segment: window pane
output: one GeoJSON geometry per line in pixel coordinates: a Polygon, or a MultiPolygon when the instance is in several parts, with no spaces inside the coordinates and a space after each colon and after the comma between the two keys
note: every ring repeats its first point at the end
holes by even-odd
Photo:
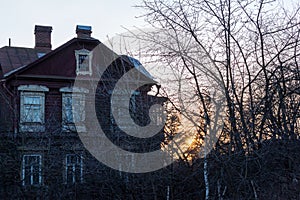
{"type": "Polygon", "coordinates": [[[77,155],[66,155],[66,182],[70,184],[72,184],[76,182],[81,182],[81,175],[82,177],[81,170],[82,166],[81,165],[81,157],[77,155]]]}
{"type": "Polygon", "coordinates": [[[39,175],[40,173],[39,172],[40,168],[38,164],[36,165],[35,166],[34,164],[32,173],[33,179],[32,177],[33,183],[31,184],[38,184],[39,182],[39,175]]]}
{"type": "Polygon", "coordinates": [[[79,164],[78,164],[75,169],[75,182],[81,182],[81,168],[79,164]]]}
{"type": "Polygon", "coordinates": [[[69,123],[73,122],[72,107],[72,98],[70,97],[65,97],[65,106],[64,104],[65,108],[64,106],[65,110],[64,108],[65,116],[65,120],[68,124],[69,123]]]}
{"type": "Polygon", "coordinates": [[[24,96],[23,113],[23,120],[26,122],[42,122],[42,113],[41,96],[24,96]]]}
{"type": "Polygon", "coordinates": [[[82,101],[82,97],[78,96],[77,97],[73,97],[74,99],[73,98],[74,104],[74,111],[73,109],[74,114],[74,118],[75,122],[78,122],[83,121],[83,114],[84,102],[82,101]]]}
{"type": "Polygon", "coordinates": [[[37,155],[24,155],[23,160],[23,177],[24,185],[33,185],[40,184],[41,172],[41,156],[37,155]]]}
{"type": "Polygon", "coordinates": [[[31,183],[31,174],[30,176],[31,172],[31,167],[29,166],[25,166],[24,175],[24,184],[26,185],[30,185],[31,183]]]}
{"type": "Polygon", "coordinates": [[[78,66],[80,71],[88,71],[88,66],[89,64],[88,59],[88,55],[86,55],[80,54],[79,57],[79,66],[78,66]]]}
{"type": "Polygon", "coordinates": [[[41,107],[40,105],[34,106],[25,105],[24,108],[24,117],[26,122],[42,122],[41,117],[41,107]]]}
{"type": "Polygon", "coordinates": [[[24,104],[37,105],[41,104],[41,97],[37,96],[25,96],[24,99],[24,104]]]}
{"type": "Polygon", "coordinates": [[[69,123],[76,122],[80,122],[84,121],[84,99],[82,95],[78,95],[78,96],[73,95],[72,97],[68,96],[65,96],[64,103],[64,109],[65,122],[69,123]],[[73,102],[73,106],[72,104],[73,102]]]}
{"type": "Polygon", "coordinates": [[[73,178],[74,178],[73,167],[74,166],[67,166],[67,183],[74,183],[73,178]]]}

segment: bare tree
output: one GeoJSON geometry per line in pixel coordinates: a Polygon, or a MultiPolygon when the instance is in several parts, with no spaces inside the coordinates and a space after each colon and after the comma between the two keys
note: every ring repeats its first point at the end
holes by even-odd
{"type": "MultiPolygon", "coordinates": [[[[298,139],[299,131],[299,41],[300,19],[299,12],[300,6],[295,3],[285,4],[280,1],[245,1],[229,0],[219,1],[209,0],[175,1],[153,0],[144,2],[138,7],[145,10],[144,19],[155,29],[151,31],[130,32],[134,38],[144,42],[143,50],[137,55],[143,57],[151,57],[153,62],[163,66],[159,71],[167,76],[161,75],[161,81],[173,86],[168,88],[166,92],[176,109],[181,115],[186,117],[193,128],[186,132],[192,131],[201,137],[210,136],[207,132],[212,122],[212,113],[216,113],[216,110],[211,111],[210,106],[214,95],[209,89],[222,90],[225,100],[226,113],[224,120],[224,127],[216,148],[220,152],[230,155],[247,155],[261,148],[265,140],[276,139],[298,139]]],[[[247,183],[252,190],[252,198],[259,198],[255,187],[255,179],[247,183]]],[[[211,197],[209,178],[205,175],[206,191],[205,199],[211,197]]],[[[239,174],[243,177],[247,171],[245,166],[241,166],[239,174]]],[[[222,188],[221,183],[222,176],[218,182],[218,187],[222,188]]],[[[204,169],[208,163],[204,161],[204,169]]],[[[209,174],[205,169],[204,174],[209,174]]]]}

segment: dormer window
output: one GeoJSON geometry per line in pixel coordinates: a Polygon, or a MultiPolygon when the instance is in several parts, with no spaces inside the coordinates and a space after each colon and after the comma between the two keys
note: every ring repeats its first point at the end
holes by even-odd
{"type": "Polygon", "coordinates": [[[92,52],[91,52],[86,49],[83,49],[79,50],[75,50],[76,64],[76,74],[79,75],[91,75],[92,73],[91,60],[92,62],[92,52]]]}

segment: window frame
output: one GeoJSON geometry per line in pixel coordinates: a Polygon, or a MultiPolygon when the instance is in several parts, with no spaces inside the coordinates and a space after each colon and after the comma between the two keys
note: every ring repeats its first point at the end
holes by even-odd
{"type": "Polygon", "coordinates": [[[22,181],[22,185],[25,186],[38,186],[42,185],[43,178],[42,175],[42,155],[40,154],[24,154],[22,157],[22,176],[21,174],[22,181]],[[38,165],[38,183],[33,183],[34,179],[35,172],[31,172],[31,174],[29,174],[30,178],[30,182],[28,185],[26,182],[26,166],[35,167],[31,164],[26,164],[26,157],[35,157],[39,158],[38,165]]]}
{"type": "Polygon", "coordinates": [[[124,119],[124,112],[128,112],[128,109],[132,109],[131,112],[136,113],[137,105],[137,99],[141,94],[141,92],[134,90],[117,90],[111,91],[110,89],[109,93],[111,94],[114,92],[115,95],[118,95],[115,97],[119,99],[117,100],[123,103],[120,103],[121,107],[116,108],[114,107],[111,108],[111,111],[110,116],[113,127],[116,125],[122,130],[127,128],[128,126],[128,124],[121,123],[119,122],[127,121],[122,119],[124,119]],[[129,95],[130,93],[129,105],[127,105],[128,98],[127,100],[128,93],[129,95]],[[117,124],[116,124],[118,120],[119,123],[117,124]]]}
{"type": "Polygon", "coordinates": [[[64,180],[65,184],[71,184],[82,183],[83,181],[83,158],[82,154],[75,154],[69,153],[71,154],[66,154],[64,163],[65,165],[64,176],[64,180]],[[68,157],[70,156],[74,156],[76,158],[76,162],[74,163],[68,163],[68,157]],[[68,182],[69,178],[68,175],[71,175],[68,172],[69,167],[72,167],[72,178],[71,176],[72,182],[68,182]],[[75,168],[79,167],[79,180],[78,182],[76,178],[77,174],[76,173],[78,169],[75,168]]]}
{"type": "Polygon", "coordinates": [[[21,99],[21,117],[20,122],[23,123],[34,123],[43,124],[44,122],[44,104],[43,102],[45,98],[43,93],[25,92],[26,93],[22,92],[21,99]],[[30,98],[38,98],[39,100],[39,102],[38,103],[34,103],[33,101],[30,103],[25,101],[30,98]],[[38,120],[36,117],[34,113],[35,112],[37,112],[38,118],[38,120]]]}
{"type": "Polygon", "coordinates": [[[93,56],[92,51],[90,51],[86,49],[81,49],[79,50],[75,50],[76,66],[76,74],[79,75],[90,75],[91,77],[92,73],[92,58],[93,56]],[[80,60],[80,56],[87,56],[88,63],[84,63],[88,65],[88,67],[87,65],[88,70],[84,70],[84,71],[80,69],[80,64],[81,66],[80,60]]]}
{"type": "Polygon", "coordinates": [[[18,87],[18,91],[20,91],[19,121],[19,131],[22,132],[44,132],[45,130],[45,93],[49,91],[47,87],[39,85],[21,85],[18,87]],[[26,112],[26,98],[29,97],[38,97],[40,98],[40,102],[39,106],[40,106],[39,116],[40,120],[39,121],[29,120],[27,119],[26,112]]]}
{"type": "Polygon", "coordinates": [[[70,125],[76,123],[83,123],[85,120],[85,99],[85,95],[77,93],[76,94],[68,93],[62,93],[62,114],[63,124],[68,125],[70,125]],[[80,107],[75,109],[73,105],[73,99],[77,99],[75,100],[80,102],[78,103],[80,107]],[[74,117],[75,114],[79,114],[78,113],[81,115],[78,119],[78,117],[74,117]],[[67,114],[68,110],[71,112],[71,117],[67,114]],[[71,99],[71,101],[67,103],[67,99],[71,99]]]}
{"type": "MultiPolygon", "coordinates": [[[[62,94],[61,100],[62,106],[61,112],[62,120],[62,128],[64,131],[68,131],[75,132],[73,131],[82,132],[86,132],[85,121],[86,116],[85,113],[86,96],[85,94],[89,92],[88,90],[84,88],[72,87],[64,87],[59,89],[62,94]],[[75,98],[73,97],[81,99],[80,102],[80,110],[75,113],[80,113],[82,117],[79,121],[70,121],[66,119],[66,104],[67,98],[73,98],[71,99],[75,98]]],[[[67,108],[72,110],[71,111],[72,117],[74,120],[73,111],[73,105],[71,101],[71,108],[67,108]]]]}
{"type": "Polygon", "coordinates": [[[163,108],[160,106],[161,107],[157,107],[153,108],[156,109],[152,111],[154,111],[154,114],[152,115],[150,115],[150,119],[154,126],[155,125],[157,126],[164,125],[164,119],[162,114],[166,114],[163,108]]]}

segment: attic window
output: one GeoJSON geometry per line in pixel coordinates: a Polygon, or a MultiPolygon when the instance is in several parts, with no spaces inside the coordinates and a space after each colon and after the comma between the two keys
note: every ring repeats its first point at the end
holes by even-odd
{"type": "Polygon", "coordinates": [[[92,73],[91,63],[92,57],[92,53],[89,51],[85,49],[80,49],[82,50],[75,50],[76,62],[76,74],[79,75],[79,74],[84,75],[91,75],[92,73]]]}

